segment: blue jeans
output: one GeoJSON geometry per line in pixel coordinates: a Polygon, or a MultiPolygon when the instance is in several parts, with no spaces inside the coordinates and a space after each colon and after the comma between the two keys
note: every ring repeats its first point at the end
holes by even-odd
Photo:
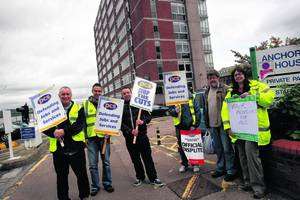
{"type": "Polygon", "coordinates": [[[219,172],[227,172],[227,174],[235,174],[236,170],[234,164],[234,160],[235,156],[234,155],[234,151],[232,146],[231,141],[227,133],[226,134],[222,127],[214,127],[209,129],[213,140],[213,145],[215,152],[217,155],[217,166],[216,171],[219,172]]]}
{"type": "Polygon", "coordinates": [[[96,190],[100,189],[99,178],[99,173],[98,166],[99,154],[101,157],[103,170],[102,181],[104,188],[105,188],[112,185],[111,171],[110,166],[110,146],[109,141],[110,139],[106,140],[108,141],[106,145],[105,155],[101,154],[102,149],[104,141],[104,138],[100,138],[96,136],[88,139],[88,145],[87,143],[88,150],[89,168],[91,176],[92,183],[91,184],[91,188],[92,190],[96,190]]]}

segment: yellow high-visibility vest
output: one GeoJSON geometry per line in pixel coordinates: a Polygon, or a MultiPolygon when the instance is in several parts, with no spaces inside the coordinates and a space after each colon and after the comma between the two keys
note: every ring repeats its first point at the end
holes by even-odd
{"type": "Polygon", "coordinates": [[[86,100],[83,105],[86,117],[86,133],[88,138],[96,136],[100,137],[104,137],[104,134],[100,133],[95,133],[95,129],[96,117],[97,110],[93,104],[88,100],[86,100]]]}
{"type": "MultiPolygon", "coordinates": [[[[195,125],[196,121],[196,119],[194,107],[193,100],[195,99],[189,99],[188,105],[189,103],[190,112],[192,116],[193,123],[191,124],[195,125]]],[[[173,122],[175,126],[180,124],[181,120],[181,105],[179,105],[179,112],[177,117],[173,117],[173,122]]]]}
{"type": "MultiPolygon", "coordinates": [[[[78,117],[78,113],[81,107],[79,104],[75,103],[72,106],[70,111],[68,115],[68,118],[71,124],[72,124],[76,121],[78,117]]],[[[51,152],[55,152],[57,149],[57,142],[58,140],[56,138],[48,137],[49,139],[49,151],[51,152]]],[[[85,141],[84,132],[83,130],[77,134],[71,137],[75,141],[85,141]]]]}
{"type": "MultiPolygon", "coordinates": [[[[275,93],[267,84],[254,80],[250,80],[250,88],[249,93],[252,95],[256,95],[257,99],[258,107],[257,111],[258,121],[259,132],[258,133],[258,145],[261,146],[266,145],[270,143],[271,135],[269,126],[270,126],[268,114],[267,109],[273,102],[274,101],[275,93]]],[[[230,116],[228,106],[226,100],[225,102],[226,99],[231,97],[232,95],[231,96],[232,89],[228,90],[228,91],[224,101],[223,100],[223,104],[221,112],[222,121],[223,121],[224,130],[226,130],[230,128],[230,116]]],[[[237,139],[236,137],[231,137],[232,144],[233,143],[235,143],[237,139]]]]}

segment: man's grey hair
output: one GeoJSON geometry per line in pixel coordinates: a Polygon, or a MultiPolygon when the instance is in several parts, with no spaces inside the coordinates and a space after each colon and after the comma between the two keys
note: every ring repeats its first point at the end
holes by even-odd
{"type": "Polygon", "coordinates": [[[67,86],[64,86],[59,89],[59,93],[62,93],[60,92],[64,89],[69,89],[71,92],[72,95],[72,91],[71,88],[67,86]]]}

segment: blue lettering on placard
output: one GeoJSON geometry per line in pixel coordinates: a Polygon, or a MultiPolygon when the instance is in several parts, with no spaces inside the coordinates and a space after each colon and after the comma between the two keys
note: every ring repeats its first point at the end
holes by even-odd
{"type": "Polygon", "coordinates": [[[134,102],[138,104],[146,106],[150,106],[150,104],[151,106],[150,101],[144,99],[138,98],[140,97],[135,97],[134,102]]]}

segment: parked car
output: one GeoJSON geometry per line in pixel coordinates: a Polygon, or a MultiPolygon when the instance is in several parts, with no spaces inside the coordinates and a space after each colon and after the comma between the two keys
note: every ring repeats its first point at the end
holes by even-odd
{"type": "MultiPolygon", "coordinates": [[[[9,135],[5,134],[4,124],[0,124],[0,143],[4,143],[7,148],[8,148],[8,136],[9,135]]],[[[21,126],[13,124],[12,127],[13,128],[13,132],[11,133],[12,141],[13,141],[17,140],[21,138],[20,127],[21,126]]]]}
{"type": "Polygon", "coordinates": [[[166,116],[168,115],[168,111],[170,109],[166,106],[158,105],[153,105],[153,108],[151,113],[153,118],[166,116]]]}

